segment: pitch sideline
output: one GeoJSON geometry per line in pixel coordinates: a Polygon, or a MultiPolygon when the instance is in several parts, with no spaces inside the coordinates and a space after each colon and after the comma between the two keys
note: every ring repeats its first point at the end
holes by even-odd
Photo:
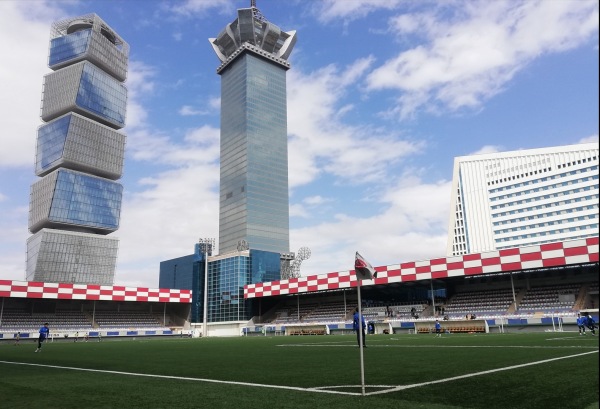
{"type": "MultiPolygon", "coordinates": [[[[360,388],[362,385],[347,385],[307,388],[278,385],[271,385],[233,381],[228,381],[200,378],[183,377],[166,375],[136,373],[119,371],[92,369],[86,368],[68,367],[53,365],[29,363],[6,361],[0,361],[0,364],[19,365],[41,367],[58,369],[100,373],[163,379],[184,380],[211,383],[278,389],[291,390],[305,392],[325,393],[332,394],[356,396],[360,396],[361,392],[345,392],[334,390],[330,390],[330,388],[360,388]]],[[[594,353],[598,353],[598,350],[537,361],[484,371],[476,372],[448,378],[408,385],[393,386],[391,385],[364,385],[369,388],[385,388],[384,390],[371,392],[366,392],[366,396],[391,393],[413,388],[442,383],[509,370],[551,362],[564,359],[574,358],[594,353]]]]}

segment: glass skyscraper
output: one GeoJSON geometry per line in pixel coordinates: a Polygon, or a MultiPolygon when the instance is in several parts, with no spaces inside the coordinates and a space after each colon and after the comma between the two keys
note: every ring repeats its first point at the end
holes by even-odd
{"type": "Polygon", "coordinates": [[[238,9],[238,18],[223,29],[217,38],[209,39],[222,64],[218,67],[217,72],[221,77],[221,143],[219,245],[220,254],[238,250],[239,243],[244,241],[249,249],[283,253],[289,253],[289,214],[287,128],[286,71],[291,67],[287,61],[296,40],[295,31],[285,32],[265,19],[252,2],[251,8],[238,9]]]}
{"type": "Polygon", "coordinates": [[[109,285],[113,284],[119,239],[105,236],[119,228],[123,186],[117,181],[122,176],[126,135],[118,131],[125,126],[127,90],[123,84],[127,74],[129,45],[97,15],[91,14],[56,22],[52,26],[49,53],[49,67],[54,71],[44,77],[41,117],[45,124],[38,129],[35,165],[35,174],[41,178],[32,185],[30,196],[29,229],[33,235],[27,240],[26,280],[109,285]]]}
{"type": "Polygon", "coordinates": [[[206,276],[207,323],[248,321],[254,315],[259,304],[244,298],[244,286],[253,283],[273,281],[281,278],[281,264],[293,260],[293,254],[289,252],[289,222],[286,75],[290,65],[287,61],[296,42],[295,31],[285,32],[265,19],[252,1],[250,8],[239,9],[237,19],[225,27],[217,37],[208,39],[222,64],[216,69],[221,78],[221,116],[219,254],[207,257],[208,270],[204,272],[204,256],[196,245],[195,253],[199,257],[186,260],[186,269],[179,268],[184,258],[169,260],[161,263],[161,286],[178,288],[183,273],[192,284],[193,290],[192,322],[201,322],[203,318],[204,277],[206,276]]]}
{"type": "MultiPolygon", "coordinates": [[[[296,42],[295,31],[285,32],[265,19],[252,1],[251,8],[238,9],[238,18],[226,26],[218,36],[209,40],[221,63],[216,72],[221,76],[221,114],[219,254],[208,257],[208,272],[204,272],[204,263],[195,262],[191,271],[193,293],[192,322],[200,322],[203,318],[202,297],[204,293],[204,276],[207,275],[207,323],[246,321],[255,314],[253,300],[244,300],[244,285],[280,279],[282,260],[289,262],[289,218],[287,128],[286,73],[290,66],[287,60],[296,42]]],[[[161,266],[161,278],[167,286],[174,281],[174,265],[163,262],[161,266]]]]}

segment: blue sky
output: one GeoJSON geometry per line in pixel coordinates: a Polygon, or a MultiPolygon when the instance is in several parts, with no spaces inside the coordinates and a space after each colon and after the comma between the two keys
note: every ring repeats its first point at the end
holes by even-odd
{"type": "MultiPolygon", "coordinates": [[[[257,5],[265,17],[285,31],[296,30],[298,37],[287,76],[288,104],[291,252],[309,246],[313,256],[302,264],[303,276],[352,269],[355,250],[376,266],[445,256],[450,205],[450,185],[454,156],[564,145],[598,141],[598,12],[598,0],[457,1],[359,0],[256,0],[257,5]]],[[[24,280],[30,183],[36,180],[33,169],[43,76],[51,71],[46,67],[50,26],[54,20],[92,13],[98,14],[130,44],[130,60],[125,173],[121,181],[125,189],[120,229],[112,235],[121,238],[115,284],[158,287],[159,261],[189,254],[200,237],[218,237],[219,133],[220,77],[215,73],[219,62],[208,41],[236,18],[236,9],[250,6],[250,0],[126,1],[78,1],[4,0],[0,2],[0,125],[0,279],[24,280]]]]}

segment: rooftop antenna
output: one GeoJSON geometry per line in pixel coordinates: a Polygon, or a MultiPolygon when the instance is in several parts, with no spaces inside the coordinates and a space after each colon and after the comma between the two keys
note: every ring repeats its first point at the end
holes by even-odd
{"type": "Polygon", "coordinates": [[[257,7],[256,4],[256,0],[251,0],[251,4],[250,6],[252,10],[254,18],[261,22],[267,22],[266,18],[265,18],[257,7]]]}

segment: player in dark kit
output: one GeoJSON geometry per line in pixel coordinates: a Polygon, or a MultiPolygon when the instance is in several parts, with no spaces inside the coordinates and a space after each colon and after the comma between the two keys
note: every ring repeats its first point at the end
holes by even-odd
{"type": "Polygon", "coordinates": [[[353,328],[357,334],[357,341],[360,348],[361,339],[360,338],[362,333],[362,347],[366,348],[365,338],[365,334],[366,324],[364,316],[359,315],[358,306],[355,310],[353,317],[353,328]],[[361,329],[362,326],[362,331],[361,329]]]}
{"type": "Polygon", "coordinates": [[[441,330],[441,323],[440,325],[439,320],[436,320],[435,325],[435,331],[436,337],[441,337],[442,333],[441,330]]]}
{"type": "Polygon", "coordinates": [[[38,346],[35,352],[40,352],[42,347],[42,343],[48,338],[49,334],[49,332],[48,323],[46,323],[41,327],[39,331],[38,346]]]}
{"type": "Polygon", "coordinates": [[[592,315],[588,314],[586,318],[586,325],[587,327],[591,332],[594,337],[596,335],[595,328],[597,327],[593,318],[592,315]]]}
{"type": "Polygon", "coordinates": [[[586,335],[585,322],[586,324],[586,317],[580,315],[582,314],[578,313],[577,318],[577,323],[579,334],[580,335],[586,335]]]}

